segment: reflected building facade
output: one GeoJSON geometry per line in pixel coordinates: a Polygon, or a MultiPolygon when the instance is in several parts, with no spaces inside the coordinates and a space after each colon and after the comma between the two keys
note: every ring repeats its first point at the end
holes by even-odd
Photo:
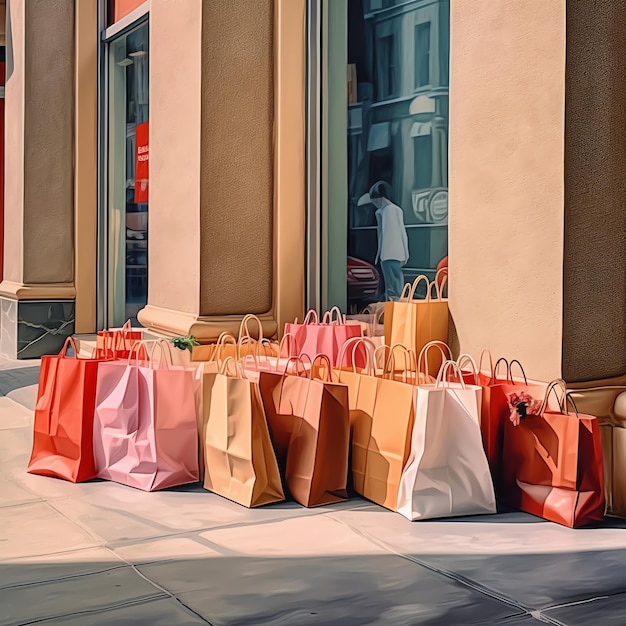
{"type": "MultiPolygon", "coordinates": [[[[377,248],[375,207],[358,202],[375,182],[383,181],[391,185],[391,201],[402,208],[409,241],[409,260],[404,269],[405,280],[410,281],[421,273],[433,278],[438,264],[447,254],[448,178],[449,4],[449,0],[348,0],[348,221],[348,255],[374,264],[377,248]]],[[[381,284],[378,296],[384,291],[381,284]]]]}

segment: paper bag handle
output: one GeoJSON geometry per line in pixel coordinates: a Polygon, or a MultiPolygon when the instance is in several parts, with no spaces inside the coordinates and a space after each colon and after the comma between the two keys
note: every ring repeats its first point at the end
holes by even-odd
{"type": "Polygon", "coordinates": [[[338,306],[333,306],[330,310],[324,313],[321,323],[331,325],[341,325],[345,323],[345,320],[338,306]],[[335,319],[333,319],[333,314],[335,314],[335,319]]]}
{"type": "Polygon", "coordinates": [[[457,363],[460,369],[467,363],[471,366],[472,372],[476,378],[478,375],[479,370],[475,361],[471,355],[463,353],[457,358],[457,363]]]}
{"type": "Polygon", "coordinates": [[[424,345],[419,354],[417,362],[417,373],[423,372],[422,371],[428,375],[428,353],[431,348],[436,347],[438,348],[441,354],[443,363],[447,360],[451,359],[451,351],[449,346],[445,342],[438,340],[433,340],[424,345]],[[421,369],[422,362],[425,366],[425,370],[421,369]],[[444,351],[444,347],[447,351],[447,357],[444,351]]]}
{"type": "MultiPolygon", "coordinates": [[[[310,309],[307,313],[303,321],[303,325],[315,324],[319,324],[319,320],[317,312],[315,309],[310,309]]],[[[296,324],[297,322],[297,318],[295,322],[296,324]]]]}
{"type": "Polygon", "coordinates": [[[419,275],[413,282],[410,288],[407,300],[411,302],[414,298],[417,287],[421,281],[426,281],[426,296],[425,300],[428,301],[430,300],[430,282],[427,276],[423,275],[419,275]]]}
{"type": "Polygon", "coordinates": [[[257,339],[260,341],[263,337],[263,328],[261,320],[257,316],[253,314],[248,314],[243,317],[240,325],[239,334],[240,339],[244,336],[252,338],[249,327],[249,322],[253,321],[257,324],[258,335],[257,339]]]}
{"type": "Polygon", "coordinates": [[[462,390],[467,388],[463,378],[461,370],[456,362],[452,360],[448,360],[441,367],[436,380],[435,385],[436,388],[445,387],[445,383],[450,382],[447,377],[449,370],[451,369],[455,370],[455,373],[459,380],[462,390]]]}
{"type": "Polygon", "coordinates": [[[373,358],[368,348],[371,348],[375,353],[376,347],[372,341],[366,337],[352,337],[344,342],[340,351],[337,362],[337,366],[340,371],[344,363],[345,355],[347,351],[348,347],[352,347],[351,355],[352,357],[352,367],[354,372],[356,373],[355,362],[355,349],[363,343],[366,354],[366,369],[368,374],[374,370],[373,358]],[[367,368],[369,364],[371,368],[367,368]]]}
{"type": "Polygon", "coordinates": [[[326,354],[320,353],[314,357],[312,361],[310,370],[309,371],[309,377],[312,381],[315,377],[325,382],[332,382],[332,376],[331,374],[332,370],[332,366],[329,358],[326,354]],[[314,369],[315,363],[319,360],[324,361],[326,366],[326,374],[327,372],[326,380],[314,374],[314,369]]]}

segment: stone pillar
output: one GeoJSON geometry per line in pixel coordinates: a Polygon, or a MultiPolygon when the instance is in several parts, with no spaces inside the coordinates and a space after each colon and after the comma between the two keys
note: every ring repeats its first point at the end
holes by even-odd
{"type": "Polygon", "coordinates": [[[73,164],[74,15],[74,0],[11,0],[7,4],[7,77],[5,91],[5,204],[4,279],[0,286],[0,352],[13,357],[27,358],[58,351],[65,337],[74,331],[73,184],[72,172],[73,164]]]}
{"type": "Polygon", "coordinates": [[[152,0],[150,16],[151,63],[150,90],[150,164],[149,275],[148,304],[139,314],[139,321],[149,329],[166,334],[193,334],[203,342],[216,338],[223,329],[237,330],[242,315],[255,312],[263,321],[265,335],[274,335],[289,320],[302,315],[304,295],[304,176],[305,0],[258,0],[252,12],[248,0],[188,0],[183,3],[152,0]]]}

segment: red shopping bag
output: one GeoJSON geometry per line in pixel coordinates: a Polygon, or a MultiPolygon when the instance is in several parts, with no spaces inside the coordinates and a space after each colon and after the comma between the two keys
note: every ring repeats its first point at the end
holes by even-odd
{"type": "Polygon", "coordinates": [[[548,387],[540,408],[527,412],[527,406],[511,406],[514,419],[507,419],[504,428],[504,446],[501,495],[504,501],[511,506],[565,526],[576,527],[603,519],[605,506],[602,448],[597,417],[579,413],[562,380],[554,380],[548,387]],[[559,385],[564,390],[558,411],[548,409],[548,394],[559,385]],[[573,413],[566,410],[568,401],[573,409],[573,413]]]}
{"type": "Polygon", "coordinates": [[[42,356],[37,401],[35,411],[33,445],[27,471],[31,473],[60,478],[74,482],[80,482],[94,478],[96,474],[93,453],[93,423],[98,367],[106,358],[88,359],[78,358],[76,345],[72,339],[68,338],[59,354],[55,356],[42,356]],[[74,357],[66,356],[68,344],[73,347],[74,357]]]}
{"type": "MultiPolygon", "coordinates": [[[[128,320],[121,329],[111,330],[102,330],[97,333],[97,341],[96,345],[95,358],[103,358],[112,351],[117,358],[128,358],[131,349],[134,343],[142,340],[142,330],[132,330],[130,320],[128,320]]],[[[146,359],[147,357],[143,348],[137,358],[146,359]]]]}
{"type": "Polygon", "coordinates": [[[547,388],[544,383],[529,384],[524,371],[519,361],[513,360],[509,363],[506,359],[499,358],[488,377],[482,371],[477,374],[477,384],[482,387],[481,428],[483,443],[496,488],[496,495],[498,495],[498,487],[500,479],[504,430],[504,425],[510,413],[509,404],[509,397],[521,394],[529,399],[534,399],[539,406],[547,388]],[[511,368],[514,364],[518,364],[523,380],[513,378],[511,368]],[[506,367],[504,376],[499,375],[499,367],[502,362],[506,367]]]}

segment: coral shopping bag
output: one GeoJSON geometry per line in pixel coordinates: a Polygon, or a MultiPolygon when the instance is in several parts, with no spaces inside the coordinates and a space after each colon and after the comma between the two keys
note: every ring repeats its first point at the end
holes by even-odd
{"type": "Polygon", "coordinates": [[[234,360],[229,357],[221,365],[220,372],[205,374],[203,382],[203,411],[200,427],[201,445],[204,473],[202,478],[205,488],[246,507],[252,507],[285,500],[277,462],[270,438],[265,412],[257,384],[247,379],[234,360]],[[239,372],[229,376],[228,365],[235,365],[239,372]]]}
{"type": "MultiPolygon", "coordinates": [[[[386,345],[401,344],[418,354],[427,343],[434,340],[448,342],[448,300],[442,297],[442,288],[446,277],[440,286],[436,279],[431,283],[425,275],[419,275],[412,284],[406,284],[404,288],[399,301],[390,301],[385,304],[384,318],[385,340],[386,345]],[[426,281],[426,297],[422,300],[414,299],[417,288],[421,281],[426,281]],[[433,288],[435,289],[436,297],[432,297],[433,288]]],[[[441,363],[440,358],[435,358],[430,364],[428,375],[437,376],[441,363]]]]}
{"type": "MultiPolygon", "coordinates": [[[[334,375],[338,382],[347,385],[350,411],[351,445],[351,467],[354,490],[361,495],[391,510],[396,509],[400,479],[410,451],[410,441],[414,416],[415,388],[413,384],[392,379],[389,368],[382,371],[382,378],[374,375],[372,346],[367,338],[357,338],[345,344],[344,351],[358,343],[367,349],[368,359],[364,373],[342,369],[343,353],[339,361],[340,367],[334,369],[334,375]]],[[[390,362],[397,346],[391,349],[390,362]]]]}
{"type": "MultiPolygon", "coordinates": [[[[95,358],[105,358],[108,353],[113,352],[117,358],[128,358],[131,349],[134,343],[142,340],[142,330],[132,330],[130,320],[128,320],[121,329],[113,330],[105,330],[97,332],[97,341],[96,345],[95,358]]],[[[139,358],[146,359],[146,354],[140,353],[139,358]]]]}
{"type": "Polygon", "coordinates": [[[94,416],[93,443],[97,476],[147,491],[151,491],[198,481],[199,477],[198,457],[197,402],[197,368],[170,367],[167,358],[161,358],[158,366],[153,362],[152,353],[148,362],[136,360],[136,353],[144,346],[152,344],[152,352],[159,343],[162,349],[169,351],[168,342],[161,340],[136,343],[127,361],[105,362],[99,367],[94,416]]]}
{"type": "MultiPolygon", "coordinates": [[[[293,337],[295,341],[288,344],[283,350],[282,356],[288,357],[306,355],[311,361],[319,354],[327,356],[332,366],[336,365],[339,354],[343,345],[348,339],[362,336],[362,330],[360,324],[346,324],[344,319],[338,307],[334,307],[324,314],[320,323],[316,311],[310,310],[307,314],[302,324],[294,323],[285,325],[285,333],[293,337]]],[[[361,352],[355,355],[358,367],[364,367],[365,354],[361,352]]]]}
{"type": "Polygon", "coordinates": [[[479,416],[482,390],[480,386],[467,385],[463,382],[460,369],[454,361],[447,361],[441,369],[435,384],[418,386],[410,455],[400,481],[397,511],[412,521],[445,517],[496,513],[495,495],[488,464],[483,450],[479,426],[479,416]],[[451,368],[455,370],[461,382],[455,383],[447,381],[447,374],[451,368]]]}
{"type": "Polygon", "coordinates": [[[502,498],[511,506],[554,522],[573,528],[603,519],[605,506],[602,448],[597,418],[586,414],[579,414],[561,379],[552,382],[548,387],[542,404],[536,412],[530,413],[512,406],[513,420],[506,420],[504,431],[504,450],[502,468],[502,498]],[[563,392],[558,411],[550,410],[548,406],[549,393],[560,385],[563,392]],[[567,412],[567,402],[571,403],[574,413],[567,412]]]}
{"type": "MultiPolygon", "coordinates": [[[[327,504],[347,499],[347,485],[350,423],[349,425],[348,390],[345,385],[317,379],[312,367],[305,376],[273,373],[262,371],[258,382],[277,459],[288,490],[294,500],[307,507],[327,504]]],[[[298,362],[301,358],[297,357],[291,360],[298,362]]],[[[327,371],[331,370],[328,362],[327,371]]]]}
{"type": "Polygon", "coordinates": [[[42,356],[37,399],[35,411],[33,446],[27,470],[29,473],[62,478],[75,483],[96,477],[93,455],[93,419],[98,367],[105,359],[86,359],[77,357],[78,350],[72,338],[68,338],[59,354],[55,356],[42,356]],[[67,357],[67,346],[72,345],[74,357],[67,357]]]}

